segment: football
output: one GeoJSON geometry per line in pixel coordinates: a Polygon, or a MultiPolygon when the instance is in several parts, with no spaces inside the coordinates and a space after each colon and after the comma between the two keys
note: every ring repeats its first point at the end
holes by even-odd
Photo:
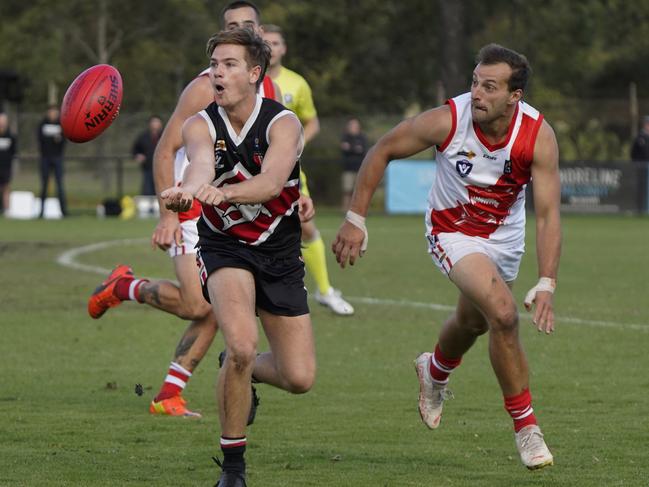
{"type": "Polygon", "coordinates": [[[60,110],[61,125],[65,136],[71,141],[80,143],[89,141],[95,138],[108,128],[118,115],[123,93],[122,79],[118,70],[111,65],[102,64],[91,67],[79,74],[66,91],[60,110]]]}

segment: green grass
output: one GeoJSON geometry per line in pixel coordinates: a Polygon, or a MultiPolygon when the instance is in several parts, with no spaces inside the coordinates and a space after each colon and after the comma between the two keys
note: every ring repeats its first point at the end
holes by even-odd
{"type": "MultiPolygon", "coordinates": [[[[488,361],[484,337],[469,353],[451,380],[456,399],[447,404],[441,429],[429,432],[420,422],[416,406],[418,389],[412,362],[418,352],[431,349],[447,312],[427,307],[427,303],[454,305],[456,290],[430,263],[425,247],[421,217],[370,217],[370,250],[357,266],[342,271],[330,260],[331,281],[350,297],[357,310],[353,318],[336,317],[312,302],[319,366],[317,383],[310,393],[298,397],[260,385],[261,404],[255,425],[248,431],[249,486],[451,486],[645,486],[649,477],[646,448],[649,431],[647,412],[649,323],[646,276],[649,267],[648,218],[600,217],[565,217],[563,255],[556,302],[558,321],[556,334],[549,337],[535,333],[526,314],[522,319],[522,335],[530,363],[535,409],[555,458],[555,467],[532,473],[520,466],[507,413],[488,361]],[[361,297],[405,301],[391,304],[371,303],[361,297]]],[[[108,268],[117,263],[130,263],[141,276],[172,277],[171,261],[161,252],[151,251],[146,243],[156,221],[77,218],[60,221],[0,221],[0,332],[0,486],[213,485],[218,472],[209,457],[219,453],[214,387],[222,341],[220,334],[185,391],[191,406],[204,412],[203,420],[149,417],[147,404],[160,385],[185,323],[143,305],[127,303],[95,322],[85,312],[86,297],[103,276],[57,265],[56,258],[69,249],[101,241],[139,238],[143,240],[78,255],[78,263],[108,268]],[[133,393],[136,382],[146,387],[142,398],[133,393]]],[[[528,247],[515,292],[519,302],[536,279],[533,228],[530,224],[528,247]]],[[[339,216],[325,213],[317,221],[325,240],[329,243],[340,223],[339,216]]]]}

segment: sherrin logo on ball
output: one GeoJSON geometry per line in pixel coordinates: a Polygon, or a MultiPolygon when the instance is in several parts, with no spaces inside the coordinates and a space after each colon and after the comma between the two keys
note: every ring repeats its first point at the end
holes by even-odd
{"type": "Polygon", "coordinates": [[[102,64],[91,67],[82,72],[71,84],[65,94],[61,107],[61,123],[64,134],[69,140],[80,143],[89,141],[95,138],[108,128],[118,115],[122,99],[123,91],[122,79],[118,70],[111,65],[102,64]]]}

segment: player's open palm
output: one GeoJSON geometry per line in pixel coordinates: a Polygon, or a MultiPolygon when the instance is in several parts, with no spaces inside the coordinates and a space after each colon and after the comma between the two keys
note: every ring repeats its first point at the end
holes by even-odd
{"type": "Polygon", "coordinates": [[[341,226],[332,245],[332,249],[340,266],[344,268],[348,261],[350,265],[354,265],[357,259],[362,255],[361,248],[366,234],[360,229],[346,220],[345,220],[341,226]]]}
{"type": "Polygon", "coordinates": [[[555,321],[553,305],[553,295],[551,292],[543,291],[537,291],[532,303],[525,302],[525,306],[528,311],[533,310],[533,316],[532,320],[534,324],[539,332],[545,331],[548,334],[554,331],[554,327],[555,321]]]}
{"type": "Polygon", "coordinates": [[[187,211],[191,208],[193,201],[193,195],[181,187],[171,187],[161,192],[160,197],[165,203],[166,208],[175,212],[180,212],[187,211]]]}

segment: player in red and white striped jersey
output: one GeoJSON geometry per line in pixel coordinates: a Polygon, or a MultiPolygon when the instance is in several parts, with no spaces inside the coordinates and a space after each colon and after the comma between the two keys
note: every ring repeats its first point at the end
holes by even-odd
{"type": "Polygon", "coordinates": [[[531,469],[552,465],[553,458],[545,443],[532,408],[527,360],[519,339],[519,316],[511,288],[516,278],[524,248],[525,210],[525,186],[533,178],[539,282],[530,290],[524,302],[528,309],[535,303],[533,321],[539,331],[552,332],[555,324],[552,297],[556,282],[561,243],[560,216],[560,189],[557,142],[553,130],[540,113],[521,99],[531,69],[525,57],[499,45],[489,44],[479,52],[470,92],[451,99],[445,105],[425,112],[403,122],[389,132],[370,150],[361,167],[349,212],[332,247],[341,266],[354,263],[366,245],[365,216],[372,196],[390,160],[408,157],[432,146],[437,146],[437,175],[430,193],[426,224],[429,249],[435,263],[459,289],[460,295],[456,310],[444,325],[433,353],[423,353],[415,360],[420,386],[419,410],[423,421],[431,430],[439,425],[444,401],[449,395],[446,387],[450,374],[480,335],[489,332],[489,356],[503,394],[505,407],[513,419],[516,443],[523,463],[531,469]]]}

